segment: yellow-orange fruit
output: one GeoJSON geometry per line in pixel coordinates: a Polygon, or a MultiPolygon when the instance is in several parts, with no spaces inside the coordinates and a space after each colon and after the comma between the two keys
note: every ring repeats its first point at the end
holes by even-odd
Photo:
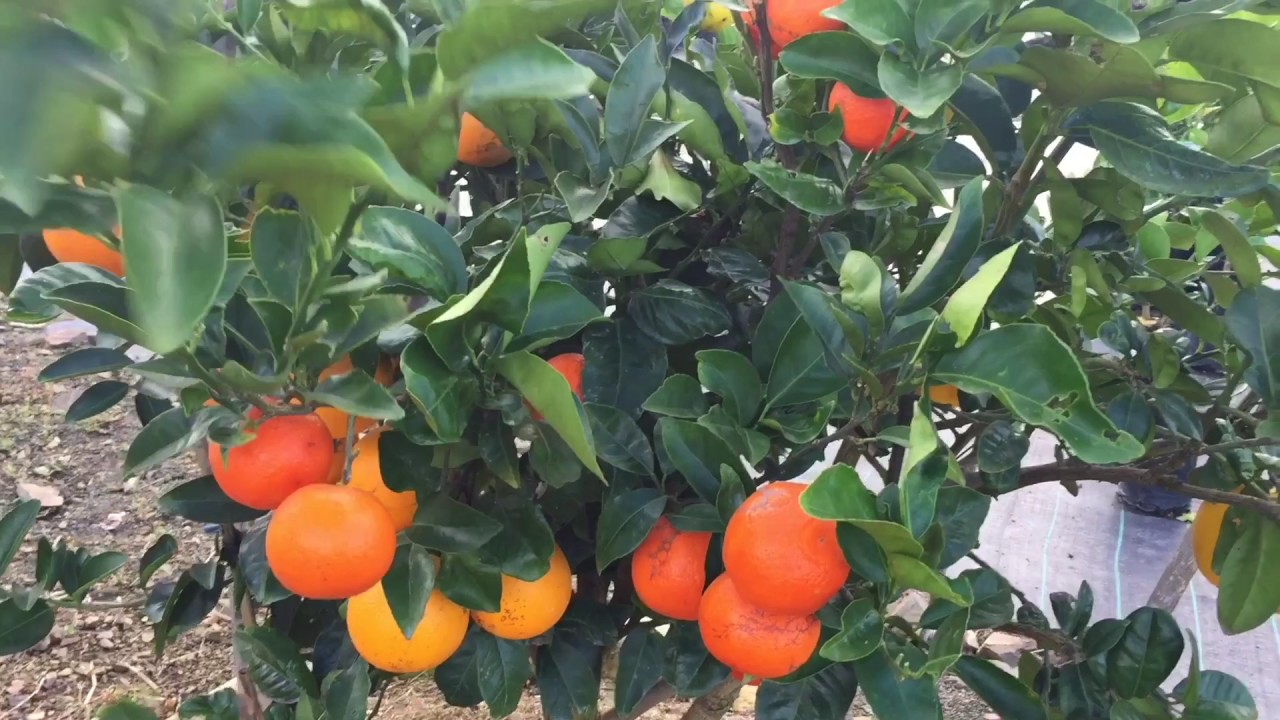
{"type": "Polygon", "coordinates": [[[391,611],[383,586],[380,581],[369,589],[351,598],[347,606],[346,621],[349,635],[357,651],[370,665],[389,672],[404,673],[422,672],[436,668],[455,653],[464,641],[469,621],[468,611],[452,602],[438,588],[429,595],[421,621],[410,638],[404,636],[391,611]]]}
{"type": "Polygon", "coordinates": [[[563,616],[569,605],[572,594],[571,570],[566,557],[560,548],[556,547],[552,556],[550,569],[543,577],[531,582],[523,581],[503,574],[501,604],[498,611],[492,613],[476,611],[471,615],[479,625],[495,636],[506,639],[521,640],[534,638],[550,630],[563,616]]]}

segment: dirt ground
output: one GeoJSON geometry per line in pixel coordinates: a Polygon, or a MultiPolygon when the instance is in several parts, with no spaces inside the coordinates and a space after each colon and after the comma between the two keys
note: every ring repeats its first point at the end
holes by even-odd
{"type": "MultiPolygon", "coordinates": [[[[92,380],[84,379],[41,384],[37,372],[72,345],[86,345],[90,340],[73,332],[11,326],[0,319],[0,508],[8,507],[16,498],[19,483],[32,483],[61,496],[62,506],[43,510],[33,533],[99,552],[109,549],[125,552],[132,560],[92,593],[90,610],[60,610],[54,632],[36,647],[20,655],[0,658],[0,718],[43,720],[90,717],[110,700],[128,696],[157,710],[161,717],[175,717],[180,699],[215,689],[230,679],[230,614],[225,602],[198,627],[172,643],[158,662],[151,651],[152,632],[140,608],[136,560],[158,536],[168,532],[179,540],[179,555],[156,575],[160,580],[195,562],[211,559],[215,542],[201,525],[157,513],[155,499],[179,481],[193,477],[199,472],[192,460],[173,461],[138,477],[122,478],[120,466],[130,438],[139,430],[130,400],[100,416],[75,425],[62,421],[67,407],[92,380]]],[[[428,678],[401,681],[390,689],[379,717],[391,720],[478,720],[489,717],[483,708],[468,710],[447,706],[428,678]]],[[[982,720],[988,708],[950,678],[943,686],[947,720],[982,720]]],[[[4,585],[30,581],[36,553],[34,540],[25,544],[2,580],[4,585]]],[[[645,720],[676,720],[684,711],[684,703],[669,703],[650,711],[645,720]]],[[[531,692],[514,717],[518,720],[540,719],[537,699],[531,692]]],[[[753,718],[750,688],[729,718],[753,718]]],[[[852,713],[855,718],[871,716],[859,700],[852,713]]]]}

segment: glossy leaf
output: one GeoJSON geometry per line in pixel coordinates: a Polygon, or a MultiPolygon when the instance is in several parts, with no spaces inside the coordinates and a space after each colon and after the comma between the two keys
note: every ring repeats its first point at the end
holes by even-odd
{"type": "Polygon", "coordinates": [[[740,465],[738,458],[721,438],[708,428],[700,424],[663,416],[657,423],[656,440],[659,457],[665,456],[672,467],[682,475],[696,493],[707,502],[715,504],[721,481],[720,468],[723,464],[737,471],[740,465]]]}
{"type": "Polygon", "coordinates": [[[923,720],[942,720],[943,716],[936,683],[930,678],[906,678],[886,648],[882,648],[853,664],[861,690],[871,708],[878,716],[886,718],[909,718],[923,720]]]}
{"type": "Polygon", "coordinates": [[[976,274],[959,287],[948,301],[942,312],[942,316],[956,333],[958,346],[965,344],[977,328],[988,300],[1004,278],[1015,255],[1019,250],[1019,245],[1014,244],[983,264],[976,274]]]}
{"type": "Polygon", "coordinates": [[[647,627],[629,633],[623,641],[618,654],[617,681],[615,693],[615,706],[619,712],[625,715],[631,714],[647,692],[659,683],[662,677],[662,636],[647,627]]]}
{"type": "Polygon", "coordinates": [[[310,400],[337,408],[345,413],[362,417],[387,420],[398,420],[404,418],[404,412],[388,389],[374,380],[369,374],[358,368],[349,372],[324,380],[313,391],[303,394],[310,400]]]}
{"type": "Polygon", "coordinates": [[[588,325],[603,318],[599,308],[570,285],[559,282],[545,281],[539,285],[532,301],[521,332],[508,346],[508,350],[534,350],[561,339],[575,335],[588,325]]]}
{"type": "Polygon", "coordinates": [[[262,516],[266,512],[241,505],[230,499],[216,482],[211,474],[183,483],[171,489],[159,498],[158,506],[162,511],[179,516],[191,521],[207,523],[225,523],[246,522],[262,516]]]}
{"type": "Polygon", "coordinates": [[[466,291],[468,278],[462,253],[451,235],[430,217],[404,208],[379,206],[367,209],[361,216],[357,230],[348,244],[350,254],[377,269],[386,269],[394,276],[406,279],[421,287],[438,300],[443,301],[449,297],[466,291]]]}
{"type": "Polygon", "coordinates": [[[589,403],[585,405],[598,457],[618,469],[647,477],[653,475],[654,461],[653,451],[645,434],[629,415],[611,406],[589,403]]]}
{"type": "Polygon", "coordinates": [[[505,355],[492,363],[498,372],[511,382],[530,405],[542,413],[546,421],[568,445],[585,467],[598,477],[604,478],[598,464],[590,428],[584,411],[565,378],[544,360],[528,353],[520,352],[505,355]]]}
{"type": "Polygon", "coordinates": [[[1108,685],[1123,699],[1142,697],[1156,689],[1176,667],[1184,648],[1184,639],[1176,622],[1167,611],[1154,608],[1140,608],[1127,616],[1128,625],[1120,640],[1107,654],[1106,670],[1108,685]]]}
{"type": "Polygon", "coordinates": [[[861,678],[856,676],[854,666],[847,664],[833,664],[795,682],[785,683],[770,682],[763,685],[757,694],[756,711],[756,720],[841,720],[847,716],[857,691],[861,678]]]}
{"type": "Polygon", "coordinates": [[[653,37],[648,36],[629,52],[614,75],[604,113],[605,129],[605,143],[616,166],[622,167],[636,160],[634,149],[643,123],[648,116],[650,104],[663,85],[666,74],[653,37]]]}
{"type": "Polygon", "coordinates": [[[23,609],[13,597],[0,602],[0,656],[16,654],[32,647],[45,638],[54,627],[55,617],[54,609],[42,600],[37,600],[28,609],[23,609]]]}
{"type": "Polygon", "coordinates": [[[35,525],[41,505],[40,501],[35,499],[30,499],[16,503],[0,520],[0,573],[4,572],[17,553],[26,536],[35,525]]]}
{"type": "Polygon", "coordinates": [[[505,716],[514,711],[522,696],[525,686],[534,673],[527,644],[495,637],[487,633],[476,635],[476,654],[475,659],[481,696],[494,716],[505,716]]]}
{"type": "Polygon", "coordinates": [[[601,572],[616,560],[634,551],[654,527],[662,513],[667,499],[655,489],[644,488],[613,494],[605,502],[601,511],[596,543],[596,564],[601,572]]]}
{"type": "Polygon", "coordinates": [[[414,518],[414,524],[405,532],[408,539],[417,545],[447,553],[463,553],[477,550],[502,531],[502,524],[486,515],[443,494],[436,494],[427,501],[422,502],[414,518]]]}
{"type": "Polygon", "coordinates": [[[436,586],[447,598],[469,610],[487,612],[497,612],[501,609],[502,575],[498,568],[485,563],[475,556],[468,554],[453,554],[445,556],[442,567],[437,575],[436,586]]]}
{"type": "Polygon", "coordinates": [[[367,711],[371,686],[368,663],[361,659],[347,667],[326,676],[322,686],[322,700],[325,710],[325,717],[329,720],[363,720],[367,711]]]}
{"type": "Polygon", "coordinates": [[[568,222],[543,226],[531,234],[520,232],[503,257],[486,278],[458,301],[454,303],[432,321],[432,326],[439,326],[465,317],[494,323],[512,332],[520,331],[529,312],[529,305],[553,255],[570,228],[568,222]]]}
{"type": "Polygon", "coordinates": [[[256,274],[274,297],[291,310],[298,308],[317,271],[316,254],[320,247],[319,233],[312,221],[298,213],[267,208],[254,216],[251,232],[250,250],[256,274]]]}
{"type": "Polygon", "coordinates": [[[957,65],[943,65],[922,71],[913,65],[886,54],[880,57],[878,65],[878,77],[880,85],[888,96],[914,116],[925,118],[930,117],[939,111],[950,99],[960,87],[963,80],[963,70],[957,65]]]}
{"type": "Polygon", "coordinates": [[[404,373],[406,389],[426,418],[433,431],[443,440],[447,441],[460,439],[467,426],[478,395],[478,384],[474,376],[467,373],[454,373],[442,363],[426,338],[418,338],[405,349],[401,357],[401,367],[404,373]]]}
{"type": "Polygon", "coordinates": [[[236,651],[243,660],[254,683],[261,692],[276,702],[295,702],[304,695],[317,696],[319,692],[312,674],[292,641],[268,627],[240,628],[235,639],[236,651]]]}
{"type": "Polygon", "coordinates": [[[629,318],[616,319],[587,328],[583,335],[583,353],[586,361],[583,376],[583,390],[586,401],[608,405],[638,416],[642,404],[663,384],[667,374],[668,361],[666,347],[653,341],[629,318]]]}
{"type": "Polygon", "coordinates": [[[971,656],[961,656],[954,667],[956,674],[1004,720],[1047,720],[1049,715],[1042,701],[1032,689],[1023,684],[1015,677],[988,661],[971,656]]]}
{"type": "Polygon", "coordinates": [[[689,375],[677,373],[667,377],[659,388],[643,402],[643,409],[655,414],[681,418],[694,419],[705,415],[710,408],[701,385],[698,380],[689,375]]]}
{"type": "Polygon", "coordinates": [[[415,544],[402,544],[397,547],[392,565],[381,581],[388,605],[400,631],[407,638],[412,638],[424,614],[428,600],[435,586],[436,566],[433,558],[421,547],[415,544]]]}
{"type": "Polygon", "coordinates": [[[1280,557],[1280,524],[1253,513],[1243,513],[1238,534],[1221,566],[1221,581],[1218,603],[1218,619],[1225,633],[1235,634],[1258,627],[1274,616],[1280,608],[1280,579],[1270,570],[1280,557]]]}
{"type": "Polygon", "coordinates": [[[75,350],[62,356],[42,369],[37,378],[42,382],[49,382],[122,369],[132,364],[133,360],[123,352],[114,348],[89,347],[75,350]]]}
{"type": "Polygon", "coordinates": [[[869,598],[862,598],[850,603],[841,613],[841,630],[821,646],[820,655],[834,662],[847,662],[861,659],[871,654],[880,646],[884,631],[883,619],[869,598]]]}
{"type": "Polygon", "coordinates": [[[724,407],[742,426],[749,426],[753,420],[763,396],[763,387],[754,367],[748,358],[738,353],[726,350],[703,350],[696,354],[698,362],[698,379],[707,390],[720,396],[724,407]]]}
{"type": "Polygon", "coordinates": [[[728,311],[722,303],[705,291],[674,280],[662,280],[631,295],[630,316],[645,334],[666,345],[679,345],[691,342],[707,335],[717,335],[729,328],[731,320],[728,311]]]}
{"type": "Polygon", "coordinates": [[[803,211],[818,216],[829,216],[840,212],[847,207],[841,189],[832,181],[809,174],[790,171],[775,162],[750,162],[746,164],[747,170],[768,188],[803,211]]]}
{"type": "Polygon", "coordinates": [[[1251,363],[1244,375],[1246,382],[1274,408],[1280,400],[1280,326],[1272,320],[1280,310],[1280,290],[1269,287],[1260,287],[1239,292],[1225,316],[1226,326],[1232,337],[1251,356],[1251,363]]]}
{"type": "MultiPolygon", "coordinates": [[[[835,80],[844,84],[856,93],[865,97],[879,97],[883,95],[879,88],[877,73],[878,55],[872,48],[852,34],[845,32],[819,32],[803,36],[788,44],[781,53],[781,63],[791,77],[835,80]]],[[[845,17],[855,19],[861,16],[861,12],[846,11],[848,4],[828,10],[831,14],[841,13],[839,19],[849,22],[845,17]]],[[[891,1],[883,4],[897,6],[896,2],[891,1]]]]}
{"type": "Polygon", "coordinates": [[[1116,43],[1133,43],[1139,39],[1139,31],[1130,18],[1112,6],[1098,0],[1036,0],[1009,17],[1001,26],[1002,31],[1015,33],[1042,32],[1058,33],[1066,35],[1095,35],[1116,43]]]}
{"type": "Polygon", "coordinates": [[[958,194],[954,209],[949,218],[947,224],[899,298],[897,309],[900,314],[911,313],[933,304],[947,294],[959,279],[963,270],[977,250],[985,224],[982,203],[982,184],[979,179],[968,183],[958,194]]]}
{"type": "Polygon", "coordinates": [[[145,586],[156,571],[175,555],[178,549],[178,542],[171,534],[165,533],[158,538],[148,547],[139,560],[139,585],[145,586]]]}

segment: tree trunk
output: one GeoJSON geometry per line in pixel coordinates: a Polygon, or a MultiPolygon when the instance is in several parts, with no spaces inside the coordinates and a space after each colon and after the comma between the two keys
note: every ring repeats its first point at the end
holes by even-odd
{"type": "Polygon", "coordinates": [[[714,688],[710,693],[695,700],[684,714],[681,720],[720,720],[733,705],[742,689],[742,684],[735,680],[730,680],[714,688]]]}

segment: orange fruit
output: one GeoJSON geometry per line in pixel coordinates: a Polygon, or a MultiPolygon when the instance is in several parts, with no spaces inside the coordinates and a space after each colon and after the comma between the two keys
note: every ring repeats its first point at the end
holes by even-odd
{"type": "Polygon", "coordinates": [[[438,588],[429,595],[421,621],[410,638],[404,636],[391,611],[382,583],[378,582],[366,591],[352,597],[347,604],[346,622],[349,635],[356,650],[370,665],[391,673],[413,673],[434,669],[454,654],[463,643],[469,623],[468,611],[451,601],[438,588]]]}
{"type": "Polygon", "coordinates": [[[716,658],[741,674],[768,679],[778,678],[794,672],[809,659],[817,648],[821,632],[820,624],[815,616],[807,614],[778,613],[758,607],[743,597],[732,579],[726,573],[713,581],[702,598],[698,620],[700,632],[708,651],[716,658]]]}
{"type": "MultiPolygon", "coordinates": [[[[583,384],[583,374],[585,366],[585,357],[579,353],[565,353],[551,358],[547,362],[567,380],[573,392],[581,401],[584,397],[583,384]]],[[[535,409],[530,406],[534,420],[539,421],[543,419],[543,415],[535,409]]]]}
{"type": "Polygon", "coordinates": [[[493,613],[474,611],[471,615],[481,627],[497,637],[513,640],[522,640],[534,638],[548,631],[562,618],[570,603],[572,592],[571,572],[567,559],[561,549],[557,545],[552,556],[550,570],[541,578],[530,583],[507,575],[502,576],[502,593],[500,609],[493,613]]]}
{"type": "MultiPolygon", "coordinates": [[[[73,262],[89,264],[100,268],[118,276],[124,276],[124,261],[121,253],[97,237],[68,228],[48,229],[43,231],[43,239],[51,255],[60,262],[73,262]]],[[[116,236],[120,236],[121,228],[117,226],[114,231],[116,236]]]]}
{"type": "Polygon", "coordinates": [[[681,532],[665,516],[661,518],[633,555],[631,569],[633,585],[638,596],[650,609],[672,619],[694,621],[698,616],[698,610],[706,583],[705,563],[712,536],[710,532],[681,532]]]}
{"type": "Polygon", "coordinates": [[[778,482],[770,484],[748,497],[731,518],[724,537],[724,561],[727,575],[732,578],[737,590],[745,600],[767,611],[796,615],[806,615],[815,612],[830,600],[846,582],[851,570],[837,541],[835,522],[815,519],[804,512],[800,505],[800,496],[807,486],[793,482],[778,482]]]}
{"type": "Polygon", "coordinates": [[[461,119],[457,157],[460,162],[473,166],[486,168],[501,165],[512,159],[512,153],[502,143],[501,139],[472,114],[464,112],[461,119]]]}
{"type": "MultiPolygon", "coordinates": [[[[273,510],[299,488],[319,483],[329,483],[334,441],[321,419],[314,414],[274,416],[265,420],[252,429],[255,438],[244,444],[228,449],[224,463],[222,445],[209,441],[208,454],[211,471],[217,483],[230,498],[243,505],[260,510],[273,510]]],[[[256,408],[248,413],[251,419],[262,418],[262,412],[256,408]]]]}
{"type": "MultiPolygon", "coordinates": [[[[850,147],[864,153],[873,152],[881,148],[894,125],[895,117],[904,118],[906,114],[889,98],[863,98],[841,83],[837,83],[831,90],[828,105],[829,112],[840,110],[844,127],[842,137],[850,147]]],[[[899,127],[885,149],[891,149],[911,134],[906,129],[899,127]]]]}
{"type": "Polygon", "coordinates": [[[929,399],[935,404],[946,405],[956,407],[960,407],[959,392],[957,387],[953,385],[932,385],[927,388],[929,399]]]}
{"type": "Polygon", "coordinates": [[[390,516],[380,503],[369,493],[345,486],[309,485],[293,493],[277,508],[269,521],[266,536],[266,556],[271,570],[286,589],[305,598],[327,600],[348,598],[366,591],[378,583],[391,567],[396,547],[396,532],[390,516]]]}
{"type": "Polygon", "coordinates": [[[1207,581],[1216,587],[1220,585],[1220,577],[1213,567],[1214,556],[1229,506],[1221,503],[1204,502],[1199,506],[1191,529],[1193,550],[1198,569],[1207,581]]]}
{"type": "Polygon", "coordinates": [[[819,32],[845,30],[846,26],[840,21],[825,17],[820,13],[839,4],[844,0],[771,0],[768,6],[768,24],[772,44],[779,51],[794,41],[807,35],[819,32]]]}
{"type": "Polygon", "coordinates": [[[404,530],[411,525],[418,506],[416,492],[399,492],[391,490],[384,484],[380,463],[379,441],[380,433],[376,432],[363,437],[354,447],[356,454],[352,463],[350,486],[370,493],[388,512],[397,531],[404,530]]]}
{"type": "MultiPolygon", "coordinates": [[[[349,416],[346,412],[331,407],[317,408],[316,413],[326,425],[332,437],[338,440],[345,440],[349,416]]],[[[318,379],[322,381],[351,372],[354,367],[349,356],[344,356],[319,374],[318,379]]],[[[384,386],[391,386],[394,381],[394,372],[390,359],[384,356],[380,358],[374,377],[375,381],[384,386]]],[[[376,424],[373,419],[357,417],[355,427],[355,431],[358,436],[376,424]]]]}

